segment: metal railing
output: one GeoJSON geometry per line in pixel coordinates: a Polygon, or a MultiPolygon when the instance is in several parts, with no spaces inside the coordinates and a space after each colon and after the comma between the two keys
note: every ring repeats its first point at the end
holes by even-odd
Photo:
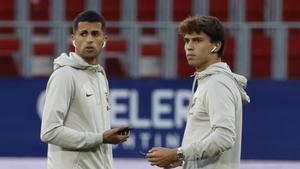
{"type": "MultiPolygon", "coordinates": [[[[230,22],[224,24],[230,31],[236,41],[235,54],[236,58],[235,65],[235,71],[248,77],[251,77],[250,71],[251,63],[251,52],[250,47],[251,43],[251,30],[256,29],[264,29],[267,35],[271,37],[273,42],[272,53],[272,78],[277,79],[287,79],[287,44],[288,30],[292,28],[300,29],[300,23],[292,22],[285,23],[279,22],[250,22],[228,23],[230,22]]],[[[162,72],[164,78],[177,78],[177,32],[176,34],[177,23],[171,22],[107,22],[108,28],[119,28],[124,31],[118,37],[126,40],[128,44],[128,50],[125,55],[128,60],[129,75],[133,78],[140,78],[140,73],[139,60],[141,57],[140,45],[143,37],[141,31],[144,28],[155,28],[159,33],[153,35],[162,45],[165,49],[162,57],[163,73],[162,72]]],[[[68,45],[70,42],[70,36],[68,32],[71,25],[67,22],[16,22],[0,22],[0,27],[15,27],[17,32],[15,36],[20,39],[21,44],[20,55],[21,68],[23,76],[31,77],[31,67],[32,69],[31,60],[33,55],[32,48],[32,44],[34,36],[33,29],[37,27],[43,27],[50,28],[50,40],[56,44],[56,55],[68,51],[68,45]]]]}

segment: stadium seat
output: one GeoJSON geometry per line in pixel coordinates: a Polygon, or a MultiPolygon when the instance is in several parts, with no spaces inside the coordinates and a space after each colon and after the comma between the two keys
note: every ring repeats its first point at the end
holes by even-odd
{"type": "Polygon", "coordinates": [[[16,4],[15,0],[1,0],[0,11],[0,21],[11,21],[15,19],[15,8],[16,4]]]}
{"type": "Polygon", "coordinates": [[[44,43],[35,43],[33,46],[33,55],[37,57],[56,57],[54,56],[55,52],[55,45],[52,43],[46,42],[48,43],[42,42],[44,43]]]}
{"type": "Polygon", "coordinates": [[[65,13],[66,11],[65,15],[65,19],[68,21],[72,21],[78,14],[78,13],[82,12],[85,8],[85,0],[65,0],[65,5],[66,3],[65,7],[66,7],[65,13]]]}
{"type": "MultiPolygon", "coordinates": [[[[102,14],[106,20],[107,21],[113,21],[115,22],[120,21],[121,17],[121,0],[102,0],[101,8],[100,10],[102,14]]],[[[120,33],[120,29],[115,27],[108,27],[107,29],[107,33],[113,35],[118,35],[120,33]]]]}
{"type": "Polygon", "coordinates": [[[34,43],[33,46],[32,69],[32,76],[39,77],[45,77],[49,76],[52,72],[53,66],[53,59],[58,56],[55,56],[55,44],[51,42],[40,42],[38,43],[34,43]]]}
{"type": "Polygon", "coordinates": [[[148,1],[141,0],[137,0],[137,20],[140,21],[155,21],[156,17],[156,0],[146,0],[148,1]]]}
{"type": "MultiPolygon", "coordinates": [[[[50,12],[51,14],[50,7],[50,1],[48,0],[30,0],[30,7],[29,5],[30,11],[30,20],[33,21],[50,21],[50,12]]],[[[49,33],[49,28],[45,27],[35,27],[33,30],[34,34],[44,35],[49,33]]]]}
{"type": "Polygon", "coordinates": [[[118,58],[121,56],[113,53],[113,56],[106,58],[105,59],[105,69],[106,73],[109,78],[127,78],[129,77],[127,69],[118,58]]]}
{"type": "Polygon", "coordinates": [[[290,35],[288,39],[288,76],[294,78],[299,78],[300,76],[300,50],[299,46],[300,42],[300,36],[298,35],[299,36],[290,35]]]}
{"type": "Polygon", "coordinates": [[[192,15],[192,0],[174,0],[173,3],[173,21],[181,21],[188,17],[192,15]]]}
{"type": "Polygon", "coordinates": [[[19,68],[14,57],[14,54],[10,54],[0,53],[0,76],[19,76],[20,74],[19,68]]]}
{"type": "Polygon", "coordinates": [[[163,72],[162,74],[163,66],[162,68],[163,61],[162,57],[163,53],[163,46],[160,42],[156,42],[155,41],[151,42],[145,42],[140,45],[141,50],[140,65],[140,73],[141,77],[146,78],[157,78],[162,77],[163,72]]]}
{"type": "MultiPolygon", "coordinates": [[[[72,21],[78,14],[78,13],[82,12],[85,8],[85,1],[83,0],[65,0],[65,7],[66,5],[65,12],[65,20],[68,21],[72,21]]],[[[73,32],[72,27],[69,28],[69,33],[72,34],[73,32]]]]}
{"type": "MultiPolygon", "coordinates": [[[[15,11],[16,1],[14,0],[1,0],[0,11],[0,22],[3,21],[13,21],[15,18],[15,11]]],[[[10,27],[2,27],[1,25],[0,29],[0,33],[3,34],[12,34],[14,32],[14,28],[10,27]]]]}
{"type": "MultiPolygon", "coordinates": [[[[141,0],[137,0],[137,20],[140,21],[149,21],[154,22],[156,19],[156,0],[146,0],[148,1],[141,0]]],[[[155,29],[153,28],[145,28],[141,30],[144,35],[151,35],[155,34],[155,29]]]]}
{"type": "Polygon", "coordinates": [[[109,39],[105,48],[105,51],[108,52],[113,52],[124,53],[126,52],[128,47],[127,46],[127,41],[122,39],[109,39]]]}
{"type": "Polygon", "coordinates": [[[231,35],[230,38],[229,36],[225,45],[224,55],[223,56],[222,61],[227,63],[231,69],[233,71],[234,71],[235,55],[235,40],[231,35]]]}
{"type": "Polygon", "coordinates": [[[271,55],[272,49],[272,40],[270,37],[264,36],[252,36],[251,45],[251,77],[254,78],[270,78],[271,76],[271,59],[272,53],[271,55]]]}
{"type": "Polygon", "coordinates": [[[229,0],[210,0],[209,3],[209,14],[216,17],[221,21],[228,21],[229,19],[229,0]]]}
{"type": "Polygon", "coordinates": [[[264,21],[264,12],[265,0],[246,0],[246,21],[250,22],[254,21],[256,22],[260,22],[264,21]]]}
{"type": "Polygon", "coordinates": [[[20,48],[19,39],[15,38],[0,38],[0,49],[1,53],[14,53],[18,52],[20,48]]]}
{"type": "Polygon", "coordinates": [[[284,0],[282,1],[283,5],[283,20],[286,21],[300,21],[300,1],[298,0],[284,0]]]}
{"type": "Polygon", "coordinates": [[[19,68],[15,58],[16,55],[19,51],[20,47],[19,40],[16,38],[0,38],[0,76],[16,76],[20,75],[19,68]]]}
{"type": "Polygon", "coordinates": [[[161,57],[163,53],[163,47],[161,43],[155,43],[151,42],[153,43],[142,43],[141,46],[142,56],[149,57],[161,57]]]}
{"type": "Polygon", "coordinates": [[[129,76],[127,68],[123,62],[124,58],[123,60],[124,55],[127,51],[128,47],[127,45],[127,41],[126,41],[122,39],[109,39],[105,48],[105,69],[108,76],[109,77],[127,78],[129,76]]]}

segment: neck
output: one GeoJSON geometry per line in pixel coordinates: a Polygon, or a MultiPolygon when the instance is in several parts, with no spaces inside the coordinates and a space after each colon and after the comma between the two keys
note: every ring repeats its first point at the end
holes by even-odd
{"type": "Polygon", "coordinates": [[[97,58],[83,58],[88,64],[93,65],[97,65],[98,63],[98,62],[97,58]]]}
{"type": "Polygon", "coordinates": [[[196,72],[200,72],[205,70],[206,68],[215,63],[221,62],[221,58],[219,57],[215,58],[217,59],[212,59],[208,61],[202,65],[198,67],[196,67],[196,72]]]}

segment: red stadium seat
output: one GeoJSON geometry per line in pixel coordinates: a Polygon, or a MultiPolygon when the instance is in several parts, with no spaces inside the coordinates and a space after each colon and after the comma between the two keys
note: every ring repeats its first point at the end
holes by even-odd
{"type": "MultiPolygon", "coordinates": [[[[137,0],[137,20],[140,21],[150,21],[152,22],[156,20],[156,0],[146,0],[148,1],[141,0],[137,0]]],[[[153,28],[146,28],[142,29],[143,34],[148,34],[152,35],[155,34],[155,29],[153,28]]]]}
{"type": "Polygon", "coordinates": [[[113,52],[124,53],[126,52],[128,47],[127,46],[127,42],[126,40],[114,39],[109,39],[106,45],[105,50],[107,52],[113,52]]]}
{"type": "Polygon", "coordinates": [[[122,61],[123,54],[124,55],[127,51],[128,47],[127,45],[127,41],[126,41],[122,39],[109,39],[105,48],[105,69],[108,76],[109,77],[116,77],[127,78],[129,75],[126,67],[122,61]]]}
{"type": "Polygon", "coordinates": [[[300,21],[300,1],[298,0],[284,0],[282,1],[283,5],[283,20],[286,21],[300,21]]]}
{"type": "Polygon", "coordinates": [[[222,61],[227,63],[233,72],[235,68],[234,66],[235,58],[235,39],[232,37],[228,37],[227,41],[225,45],[224,55],[223,56],[222,61]]]}
{"type": "Polygon", "coordinates": [[[20,48],[19,39],[15,38],[0,38],[0,49],[1,53],[14,53],[18,52],[20,48]]]}
{"type": "Polygon", "coordinates": [[[19,76],[20,74],[19,68],[17,63],[16,62],[14,58],[14,56],[15,55],[11,54],[0,53],[0,76],[19,76]]]}
{"type": "Polygon", "coordinates": [[[221,21],[228,21],[229,19],[229,0],[210,0],[209,3],[209,14],[216,17],[221,21]]]}
{"type": "Polygon", "coordinates": [[[163,62],[162,58],[163,52],[163,45],[159,42],[146,42],[148,43],[143,43],[140,45],[142,58],[141,56],[140,61],[140,73],[141,77],[146,78],[157,78],[162,77],[162,70],[163,70],[162,66],[163,62]]]}
{"type": "Polygon", "coordinates": [[[101,7],[102,5],[101,12],[103,16],[104,16],[107,21],[120,21],[121,17],[120,18],[121,10],[121,1],[119,0],[102,0],[102,2],[101,7]]]}
{"type": "Polygon", "coordinates": [[[141,0],[137,0],[137,20],[140,21],[155,21],[156,17],[156,0],[146,0],[148,1],[141,0]]]}
{"type": "MultiPolygon", "coordinates": [[[[120,21],[121,19],[121,1],[119,0],[102,0],[101,9],[102,10],[100,10],[102,14],[106,20],[107,21],[120,21]]],[[[113,27],[108,27],[107,29],[107,33],[110,34],[118,34],[120,33],[120,29],[113,27]]]]}
{"type": "Polygon", "coordinates": [[[15,19],[15,11],[16,7],[15,9],[16,4],[15,0],[1,0],[0,11],[0,21],[11,21],[15,19]]]}
{"type": "Polygon", "coordinates": [[[85,0],[66,0],[66,6],[65,4],[66,8],[65,12],[66,20],[68,21],[72,21],[78,14],[78,13],[82,12],[85,8],[85,0]]]}
{"type": "Polygon", "coordinates": [[[53,69],[53,59],[57,57],[55,54],[55,44],[52,42],[39,42],[33,44],[33,51],[32,64],[34,65],[31,70],[32,76],[39,77],[45,77],[49,76],[52,73],[53,69]]]}
{"type": "MultiPolygon", "coordinates": [[[[81,12],[85,9],[85,1],[83,0],[66,0],[65,2],[66,6],[65,15],[65,20],[67,21],[71,21],[81,12]]],[[[72,34],[73,32],[72,27],[69,28],[69,33],[72,34]]]]}
{"type": "Polygon", "coordinates": [[[142,56],[149,57],[161,57],[163,53],[163,48],[162,44],[158,43],[145,43],[141,44],[141,46],[142,56]]]}
{"type": "MultiPolygon", "coordinates": [[[[50,21],[50,12],[51,14],[50,7],[50,1],[48,0],[30,0],[30,20],[35,21],[50,21]]],[[[33,31],[37,34],[42,34],[42,35],[50,33],[49,32],[49,28],[43,27],[35,27],[33,31]]]]}
{"type": "MultiPolygon", "coordinates": [[[[0,21],[12,21],[15,19],[15,15],[16,9],[15,11],[16,1],[14,0],[3,0],[1,1],[0,10],[0,21]]],[[[14,28],[10,27],[2,27],[1,25],[0,29],[0,33],[5,33],[10,34],[14,32],[14,28]]]]}
{"type": "Polygon", "coordinates": [[[0,76],[16,76],[20,75],[18,65],[15,59],[15,55],[19,52],[20,44],[19,45],[19,40],[15,38],[1,38],[0,41],[0,76]]]}
{"type": "Polygon", "coordinates": [[[127,69],[122,62],[118,59],[120,56],[116,54],[114,54],[114,57],[110,57],[105,59],[105,70],[109,78],[113,77],[122,78],[127,78],[129,77],[127,69]]]}
{"type": "Polygon", "coordinates": [[[260,22],[264,21],[264,12],[265,0],[246,0],[246,21],[251,21],[260,22]]]}
{"type": "Polygon", "coordinates": [[[299,35],[297,36],[290,35],[288,39],[288,76],[293,78],[297,77],[298,79],[300,76],[300,50],[299,46],[300,42],[300,37],[299,35]]]}
{"type": "Polygon", "coordinates": [[[49,43],[42,42],[44,43],[37,43],[33,45],[33,55],[37,56],[38,57],[40,56],[55,57],[54,55],[55,53],[55,45],[52,43],[47,42],[49,43]]]}
{"type": "Polygon", "coordinates": [[[181,21],[188,17],[192,15],[192,0],[174,0],[173,3],[173,20],[176,21],[181,21]]]}
{"type": "Polygon", "coordinates": [[[272,49],[272,40],[270,37],[264,36],[252,36],[251,47],[251,74],[253,78],[270,78],[271,76],[271,59],[272,53],[271,55],[272,49]]]}

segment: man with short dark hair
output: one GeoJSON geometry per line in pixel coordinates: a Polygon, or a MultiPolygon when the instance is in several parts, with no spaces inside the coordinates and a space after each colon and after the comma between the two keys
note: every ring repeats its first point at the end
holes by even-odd
{"type": "Polygon", "coordinates": [[[169,148],[155,147],[149,150],[146,156],[151,165],[167,168],[173,168],[182,165],[184,169],[239,169],[240,163],[242,124],[242,104],[250,102],[250,99],[245,91],[247,80],[245,77],[232,73],[228,65],[221,61],[226,40],[224,27],[217,18],[209,16],[196,16],[189,17],[180,23],[178,31],[183,36],[185,43],[185,51],[187,60],[189,65],[195,68],[193,90],[193,95],[190,104],[186,126],[181,147],[177,148],[169,148]]]}
{"type": "Polygon", "coordinates": [[[103,17],[94,11],[84,11],[77,16],[73,23],[73,44],[75,48],[75,52],[71,52],[67,54],[64,53],[54,60],[54,71],[49,79],[47,86],[45,104],[42,117],[41,136],[41,140],[48,143],[48,160],[47,169],[113,169],[112,149],[111,144],[117,144],[125,141],[129,138],[130,130],[127,126],[122,126],[117,128],[111,129],[110,124],[110,113],[109,88],[108,83],[104,69],[98,63],[98,58],[101,51],[104,47],[107,39],[105,32],[105,21],[103,17]]]}

